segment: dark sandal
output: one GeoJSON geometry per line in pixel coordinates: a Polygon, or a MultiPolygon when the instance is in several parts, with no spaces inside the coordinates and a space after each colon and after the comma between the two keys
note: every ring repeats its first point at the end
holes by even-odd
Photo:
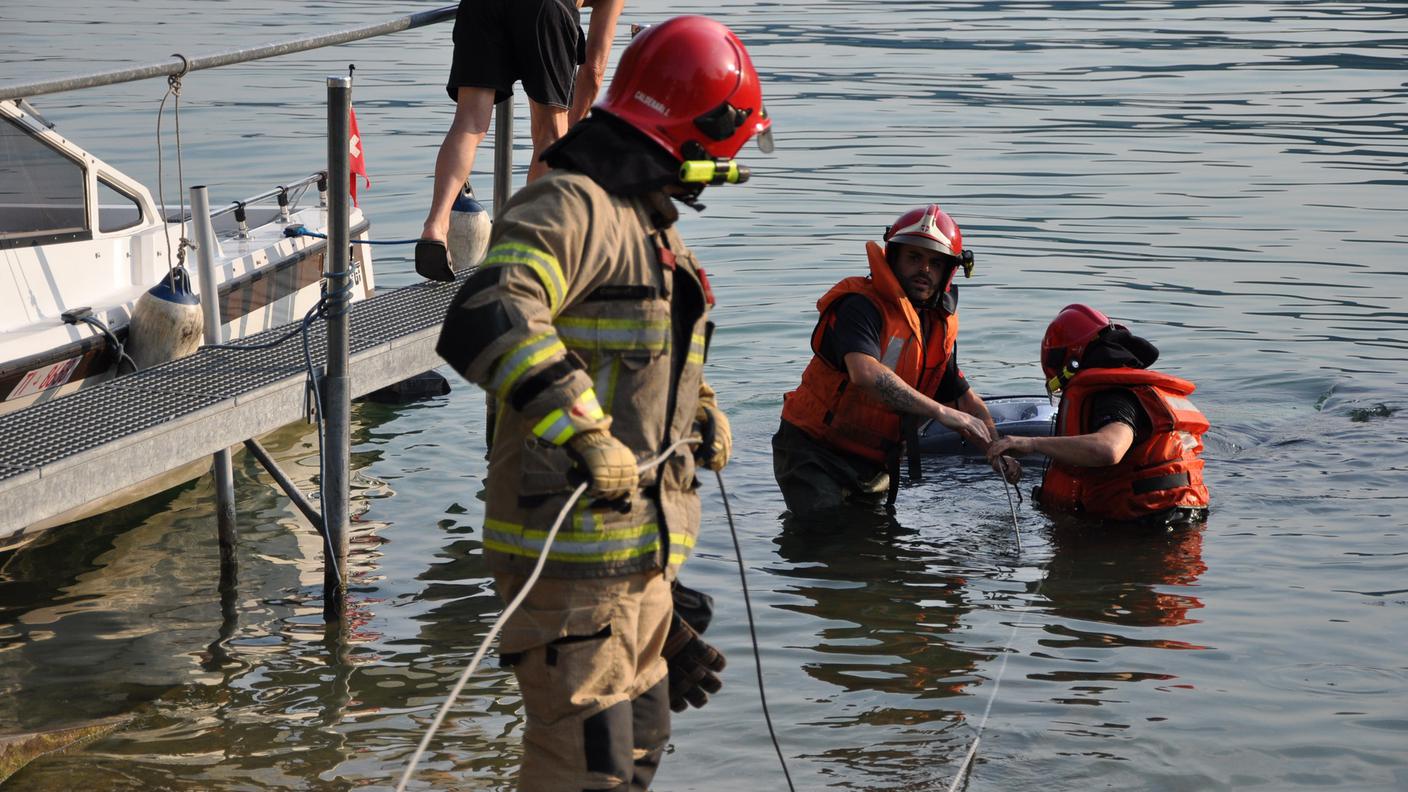
{"type": "Polygon", "coordinates": [[[453,281],[455,276],[446,245],[443,241],[423,239],[418,241],[415,246],[415,267],[418,274],[430,280],[443,281],[453,281]]]}

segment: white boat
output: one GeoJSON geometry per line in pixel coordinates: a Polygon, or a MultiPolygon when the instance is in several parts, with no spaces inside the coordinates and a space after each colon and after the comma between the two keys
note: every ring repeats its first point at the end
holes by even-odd
{"type": "MultiPolygon", "coordinates": [[[[0,415],[95,385],[133,368],[122,356],[137,299],[167,276],[180,249],[181,218],[164,219],[147,188],[60,135],[25,101],[0,101],[0,415]]],[[[318,173],[211,212],[218,243],[214,258],[224,342],[299,320],[319,301],[327,247],[328,213],[325,176],[318,173]]],[[[375,284],[367,245],[352,245],[352,301],[371,296],[375,284]]],[[[365,239],[369,224],[358,208],[349,207],[350,239],[365,239]]],[[[188,254],[190,279],[196,293],[206,294],[193,254],[188,254]]],[[[194,236],[187,217],[187,237],[194,236]]]]}

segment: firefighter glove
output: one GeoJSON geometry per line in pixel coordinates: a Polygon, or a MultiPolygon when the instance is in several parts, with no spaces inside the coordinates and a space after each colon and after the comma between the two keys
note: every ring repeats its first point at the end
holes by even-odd
{"type": "Polygon", "coordinates": [[[671,710],[678,713],[686,710],[689,706],[702,707],[707,703],[709,694],[716,694],[723,685],[718,675],[726,666],[725,657],[716,649],[704,641],[694,629],[678,614],[673,614],[668,635],[662,653],[668,664],[668,679],[671,710]]]}
{"type": "Polygon", "coordinates": [[[636,488],[638,479],[636,457],[630,449],[605,430],[590,430],[574,434],[567,444],[567,448],[590,477],[589,496],[610,500],[627,497],[636,488]]]}
{"type": "Polygon", "coordinates": [[[701,382],[699,392],[699,404],[695,419],[695,427],[702,440],[701,444],[696,448],[695,456],[708,470],[719,471],[726,466],[731,455],[732,441],[731,428],[727,417],[718,406],[715,392],[707,383],[701,382]]]}

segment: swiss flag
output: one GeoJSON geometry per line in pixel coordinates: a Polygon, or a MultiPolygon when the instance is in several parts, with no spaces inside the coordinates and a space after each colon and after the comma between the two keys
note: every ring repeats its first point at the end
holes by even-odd
{"type": "Polygon", "coordinates": [[[354,206],[358,206],[357,195],[357,176],[361,176],[365,182],[365,187],[370,187],[370,181],[367,176],[366,163],[354,109],[349,108],[349,125],[350,129],[348,144],[349,148],[350,182],[349,188],[354,206]]]}

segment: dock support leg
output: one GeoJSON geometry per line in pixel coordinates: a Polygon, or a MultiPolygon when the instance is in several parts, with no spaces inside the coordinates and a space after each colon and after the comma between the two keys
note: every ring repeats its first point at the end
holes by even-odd
{"type": "Polygon", "coordinates": [[[348,300],[350,256],[349,215],[349,115],[351,108],[351,80],[347,76],[328,77],[328,170],[330,189],[326,282],[327,362],[325,383],[322,391],[325,428],[321,476],[326,551],[330,556],[325,564],[324,585],[324,617],[326,621],[341,620],[345,611],[347,578],[350,458],[350,406],[348,300]]]}
{"type": "MultiPolygon", "coordinates": [[[[205,344],[218,344],[223,342],[221,316],[218,295],[218,276],[215,270],[214,259],[216,239],[211,222],[207,188],[203,185],[192,186],[190,193],[199,278],[202,311],[204,323],[203,335],[205,344]]],[[[213,459],[213,472],[219,545],[221,591],[233,591],[237,584],[238,572],[237,556],[238,534],[234,497],[233,468],[230,449],[226,448],[216,452],[213,459]]]]}
{"type": "Polygon", "coordinates": [[[217,511],[217,527],[219,543],[221,588],[236,586],[238,577],[237,549],[238,545],[238,530],[236,519],[232,457],[229,449],[223,449],[214,453],[214,462],[212,471],[214,479],[217,511]]]}

